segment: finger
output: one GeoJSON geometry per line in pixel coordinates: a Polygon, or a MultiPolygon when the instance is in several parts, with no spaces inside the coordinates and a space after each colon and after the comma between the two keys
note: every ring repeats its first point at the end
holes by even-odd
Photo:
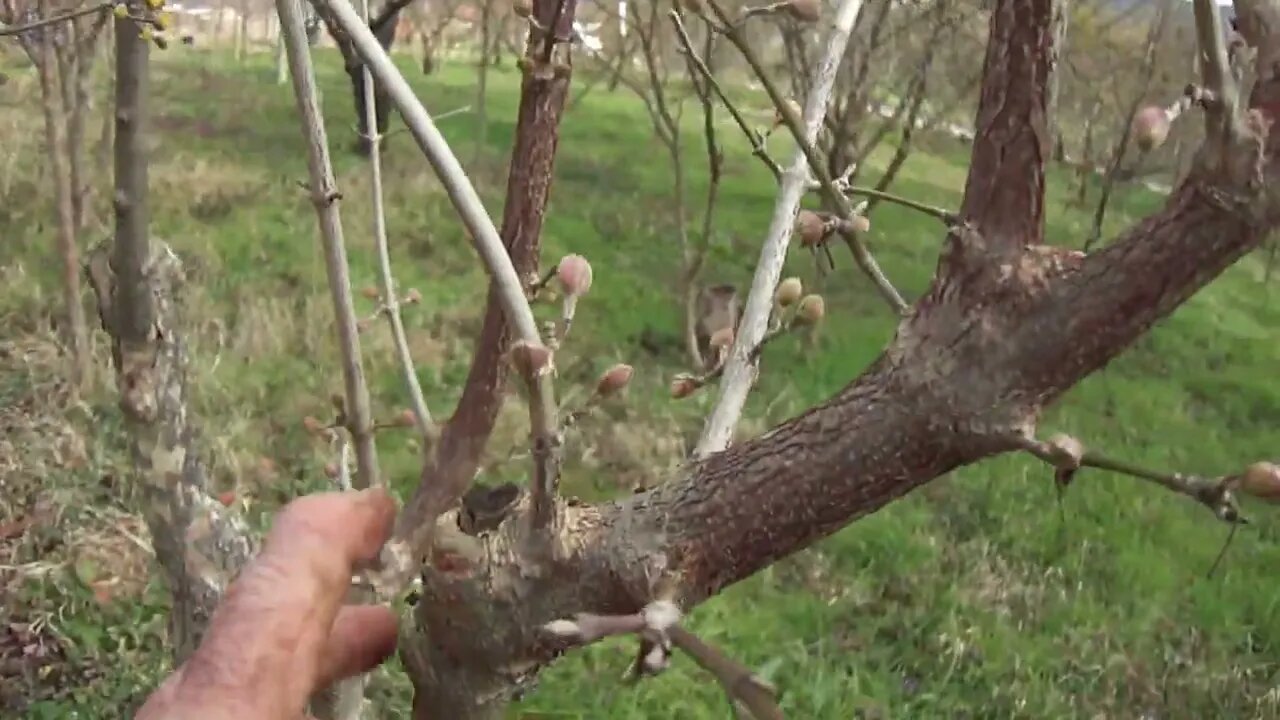
{"type": "Polygon", "coordinates": [[[339,611],[326,642],[313,692],[340,680],[372,670],[384,661],[394,652],[397,638],[397,617],[388,607],[373,605],[347,605],[339,611]]]}
{"type": "Polygon", "coordinates": [[[382,490],[369,490],[356,493],[327,493],[303,497],[288,504],[275,521],[261,553],[231,586],[212,620],[206,639],[184,668],[184,684],[206,683],[251,692],[266,706],[290,713],[303,707],[316,678],[320,654],[347,593],[354,563],[373,558],[389,535],[394,517],[394,501],[382,490]]]}

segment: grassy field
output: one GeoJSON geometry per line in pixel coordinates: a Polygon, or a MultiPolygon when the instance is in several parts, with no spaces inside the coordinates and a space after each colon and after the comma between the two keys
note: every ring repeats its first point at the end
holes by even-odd
{"type": "MultiPolygon", "coordinates": [[[[1280,593],[1270,571],[1280,565],[1280,516],[1256,505],[1218,573],[1205,577],[1227,532],[1201,508],[1132,479],[1098,473],[1083,474],[1058,508],[1049,471],[1022,458],[1004,458],[960,471],[723,593],[694,612],[692,626],[779,685],[789,718],[1280,718],[1280,593]]],[[[50,205],[42,185],[39,117],[30,104],[33,79],[16,75],[0,91],[0,129],[6,142],[0,185],[0,529],[25,516],[38,521],[0,540],[0,715],[21,709],[31,718],[126,716],[164,671],[165,588],[147,576],[145,529],[133,514],[119,421],[109,388],[73,404],[57,380],[50,318],[58,304],[50,205]]],[[[177,50],[160,54],[155,69],[151,173],[153,227],[188,263],[187,328],[195,360],[196,403],[219,490],[235,490],[251,520],[261,524],[284,499],[328,484],[319,468],[331,458],[301,428],[305,414],[322,415],[341,383],[312,209],[299,185],[307,171],[288,86],[277,86],[265,55],[235,69],[212,54],[177,50]]],[[[561,364],[561,393],[580,393],[605,366],[625,359],[639,369],[628,398],[591,421],[567,450],[566,486],[582,497],[602,497],[662,478],[697,432],[711,394],[674,403],[665,386],[683,362],[673,282],[679,251],[672,228],[669,169],[637,100],[601,89],[587,95],[566,117],[545,239],[544,259],[578,251],[592,260],[596,278],[561,364]]],[[[1242,261],[1114,364],[1082,385],[1045,417],[1044,430],[1069,432],[1107,453],[1159,468],[1217,475],[1280,452],[1280,303],[1269,297],[1261,255],[1242,261]]],[[[445,415],[460,390],[483,299],[482,272],[446,199],[407,134],[394,136],[387,159],[388,217],[400,282],[425,296],[406,316],[428,401],[445,415]]],[[[892,334],[893,320],[846,255],[837,254],[837,270],[820,281],[807,254],[795,253],[788,270],[827,294],[829,318],[818,337],[773,343],[743,431],[756,433],[841,388],[875,356],[892,334]]],[[[546,672],[538,690],[512,709],[512,717],[706,720],[730,716],[716,685],[681,658],[663,677],[630,688],[619,681],[633,647],[616,641],[575,654],[546,672]]],[[[772,207],[773,181],[725,125],[728,157],[719,228],[707,280],[746,286],[772,207]]],[[[348,89],[337,56],[325,53],[320,70],[355,284],[373,284],[376,263],[368,235],[367,168],[347,150],[354,137],[348,89]]],[[[498,216],[514,125],[518,77],[503,67],[490,79],[490,131],[477,153],[475,116],[462,113],[440,123],[498,216]]],[[[932,275],[941,232],[929,219],[884,206],[873,216],[872,248],[908,298],[919,294],[932,275]]],[[[939,204],[956,205],[964,179],[963,150],[939,146],[913,155],[895,191],[939,204]]],[[[387,334],[379,325],[364,338],[376,411],[387,417],[404,405],[387,334]]],[[[430,109],[439,113],[474,102],[471,70],[456,65],[424,78],[402,63],[430,109]]],[[[512,401],[490,446],[494,479],[519,479],[525,465],[502,461],[524,436],[520,407],[512,401]]],[[[1087,229],[1085,213],[1065,209],[1066,178],[1052,176],[1049,238],[1078,247],[1087,229]]],[[[380,437],[384,468],[403,491],[414,481],[418,452],[402,435],[380,437]]],[[[394,666],[375,677],[373,694],[389,718],[404,714],[409,688],[394,666]]],[[[1160,197],[1136,192],[1121,197],[1110,220],[1113,230],[1159,204],[1160,197]]],[[[705,190],[694,106],[688,111],[692,204],[705,190]]]]}

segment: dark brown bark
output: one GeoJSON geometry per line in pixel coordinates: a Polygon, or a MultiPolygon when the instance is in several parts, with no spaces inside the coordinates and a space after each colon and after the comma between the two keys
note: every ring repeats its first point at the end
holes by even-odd
{"type": "Polygon", "coordinates": [[[961,215],[994,248],[1014,249],[1044,242],[1044,161],[1047,153],[1046,88],[1051,67],[1048,49],[1052,47],[1052,0],[1028,0],[1010,3],[1002,0],[995,5],[983,71],[984,81],[974,128],[976,133],[961,215]]]}
{"type": "MultiPolygon", "coordinates": [[[[526,58],[530,64],[523,77],[515,140],[511,158],[501,235],[514,265],[521,278],[537,274],[540,253],[541,230],[550,193],[561,120],[569,86],[570,71],[549,72],[542,35],[532,30],[526,58]]],[[[509,339],[509,325],[491,285],[476,350],[458,406],[443,429],[434,456],[426,461],[420,483],[400,518],[427,518],[429,524],[458,501],[472,480],[502,404],[507,367],[504,357],[509,339]]],[[[544,27],[556,27],[558,36],[566,37],[572,25],[577,0],[544,0],[537,4],[535,12],[544,27]]],[[[461,688],[419,688],[419,693],[463,692],[461,688]]],[[[414,535],[411,528],[396,527],[396,536],[414,535]]]]}

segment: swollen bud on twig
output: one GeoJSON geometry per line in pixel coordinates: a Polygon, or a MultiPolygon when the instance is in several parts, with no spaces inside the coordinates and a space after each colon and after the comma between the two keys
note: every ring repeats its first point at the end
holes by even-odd
{"type": "Polygon", "coordinates": [[[678,374],[672,381],[670,385],[670,392],[673,399],[682,399],[691,395],[698,389],[699,385],[697,379],[687,374],[678,374]]]}
{"type": "Polygon", "coordinates": [[[561,258],[557,268],[557,278],[565,295],[575,297],[585,295],[590,289],[592,282],[592,269],[588,261],[582,255],[572,254],[561,258]]]}
{"type": "Polygon", "coordinates": [[[802,325],[812,325],[816,324],[822,320],[825,314],[825,302],[821,295],[812,294],[802,298],[798,307],[795,322],[802,325]]]}
{"type": "Polygon", "coordinates": [[[1269,462],[1258,462],[1250,465],[1246,468],[1240,479],[1240,491],[1253,497],[1271,502],[1280,502],[1280,466],[1269,462]]]}
{"type": "Polygon", "coordinates": [[[1136,143],[1142,152],[1148,152],[1162,145],[1170,132],[1171,124],[1167,110],[1161,107],[1150,106],[1143,109],[1135,115],[1132,129],[1136,143]]]}
{"type": "Polygon", "coordinates": [[[397,425],[403,427],[413,427],[416,423],[416,416],[412,410],[405,408],[397,415],[396,422],[397,425]]]}
{"type": "Polygon", "coordinates": [[[853,214],[849,219],[840,221],[839,226],[841,231],[846,233],[850,232],[860,234],[868,232],[871,228],[871,224],[869,220],[866,216],[858,214],[853,214]]]}
{"type": "Polygon", "coordinates": [[[815,22],[820,19],[822,7],[821,0],[791,0],[785,6],[786,11],[792,18],[802,22],[815,22]]]}
{"type": "Polygon", "coordinates": [[[235,492],[229,490],[218,494],[217,499],[219,503],[225,507],[230,507],[234,502],[236,498],[235,492]]]}
{"type": "Polygon", "coordinates": [[[415,288],[411,288],[406,294],[406,295],[402,303],[412,305],[421,302],[422,296],[419,290],[415,288]]]}
{"type": "Polygon", "coordinates": [[[369,286],[365,286],[361,291],[361,295],[367,299],[372,300],[377,300],[380,296],[380,290],[376,287],[371,285],[369,286]]]}
{"type": "Polygon", "coordinates": [[[557,342],[567,336],[574,317],[577,299],[588,292],[592,283],[592,270],[588,261],[580,255],[572,254],[562,258],[557,268],[556,275],[564,295],[562,306],[561,326],[553,341],[557,342]]]}
{"type": "Polygon", "coordinates": [[[607,397],[618,393],[628,385],[633,373],[632,366],[625,364],[617,364],[606,371],[599,379],[596,390],[596,394],[602,397],[607,397]]]}
{"type": "Polygon", "coordinates": [[[1056,467],[1072,470],[1079,469],[1085,453],[1084,445],[1077,439],[1065,434],[1059,433],[1052,436],[1048,442],[1048,446],[1053,456],[1053,461],[1056,467]]]}
{"type": "Polygon", "coordinates": [[[726,327],[718,330],[711,335],[709,339],[709,344],[712,349],[727,349],[733,344],[735,337],[734,329],[730,327],[726,327]]]}
{"type": "Polygon", "coordinates": [[[776,301],[779,306],[785,308],[790,306],[796,302],[802,297],[803,291],[803,285],[799,278],[793,277],[784,279],[779,285],[776,295],[776,301]]]}
{"type": "Polygon", "coordinates": [[[328,462],[324,467],[323,471],[326,476],[331,479],[337,479],[340,473],[338,465],[333,462],[328,462]]]}
{"type": "Polygon", "coordinates": [[[541,344],[521,340],[512,345],[509,355],[512,366],[524,377],[531,379],[550,371],[552,355],[551,350],[541,344]]]}
{"type": "Polygon", "coordinates": [[[796,217],[795,232],[800,238],[802,246],[810,248],[815,247],[820,244],[825,237],[827,232],[826,223],[822,216],[812,210],[801,209],[796,217]]]}

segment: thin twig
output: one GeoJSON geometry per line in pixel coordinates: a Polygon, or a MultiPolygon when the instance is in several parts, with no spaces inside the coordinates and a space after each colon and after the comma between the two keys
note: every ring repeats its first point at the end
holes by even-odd
{"type": "MultiPolygon", "coordinates": [[[[837,189],[816,146],[817,135],[822,126],[829,97],[841,56],[833,58],[829,55],[825,56],[813,89],[814,96],[820,95],[822,99],[816,126],[802,118],[796,117],[780,90],[770,77],[752,44],[743,33],[740,26],[732,23],[726,12],[717,0],[708,0],[707,5],[721,22],[728,26],[725,31],[726,36],[738,49],[765,89],[781,118],[793,136],[799,148],[799,155],[819,182],[823,196],[841,218],[852,219],[854,212],[849,199],[837,189]],[[830,78],[826,75],[830,66],[830,78]]],[[[871,280],[887,303],[900,315],[907,313],[908,305],[884,274],[876,261],[857,234],[851,232],[841,233],[857,264],[871,280]]],[[[855,20],[861,5],[860,1],[853,10],[855,20]]],[[[841,41],[842,50],[847,43],[848,32],[841,41]]],[[[809,97],[809,105],[813,104],[813,97],[809,97]]],[[[805,116],[809,118],[809,107],[805,116]]]]}
{"type": "Polygon", "coordinates": [[[0,26],[0,37],[20,35],[26,32],[54,24],[71,20],[105,10],[113,6],[113,2],[103,2],[63,13],[40,19],[22,25],[0,26]]]}
{"type": "MultiPolygon", "coordinates": [[[[727,447],[756,376],[756,365],[750,353],[764,337],[795,220],[807,181],[805,152],[799,150],[782,180],[769,229],[762,247],[751,287],[720,387],[719,397],[695,449],[695,457],[705,457],[727,447]]],[[[846,48],[853,23],[861,6],[861,0],[842,0],[827,46],[816,84],[805,109],[805,128],[799,134],[803,142],[811,143],[817,136],[833,86],[838,66],[846,48]]],[[[749,48],[736,32],[728,36],[740,49],[749,48]]],[[[709,6],[727,23],[723,10],[713,1],[709,6]]]]}
{"type": "MultiPolygon", "coordinates": [[[[391,266],[385,216],[385,206],[382,187],[381,146],[383,138],[377,129],[374,79],[367,65],[362,66],[365,116],[365,125],[373,134],[368,138],[374,237],[380,274],[385,312],[390,328],[397,356],[408,393],[410,406],[423,439],[429,443],[435,433],[434,423],[425,400],[408,343],[400,310],[400,303],[391,266]]],[[[369,0],[361,0],[362,12],[367,18],[369,11],[369,0]]]]}
{"type": "Polygon", "coordinates": [[[342,361],[346,401],[346,417],[356,450],[357,470],[355,486],[363,488],[381,484],[371,419],[370,402],[361,361],[357,319],[350,286],[349,269],[337,200],[339,196],[329,156],[328,144],[299,0],[276,0],[302,131],[306,142],[311,193],[319,225],[331,298],[333,305],[342,361]]]}
{"type": "Polygon", "coordinates": [[[768,154],[762,135],[750,126],[742,113],[725,92],[701,57],[693,49],[691,40],[683,23],[680,12],[673,9],[668,13],[676,32],[680,45],[680,52],[685,55],[692,70],[701,75],[728,111],[738,126],[751,143],[752,155],[760,158],[777,180],[781,180],[784,169],[768,154]]]}
{"type": "Polygon", "coordinates": [[[783,720],[784,716],[776,700],[776,690],[745,666],[734,660],[722,651],[679,625],[672,625],[666,632],[672,643],[691,657],[698,665],[712,674],[723,688],[730,701],[740,703],[755,720],[783,720]]]}
{"type": "Polygon", "coordinates": [[[1079,446],[1075,452],[1066,451],[1060,446],[1030,438],[1020,437],[1014,441],[1018,448],[1067,473],[1067,479],[1063,483],[1070,481],[1070,476],[1076,469],[1085,467],[1105,470],[1145,480],[1159,485],[1171,491],[1193,499],[1211,510],[1220,520],[1230,523],[1245,523],[1244,518],[1240,515],[1234,496],[1225,477],[1209,478],[1192,475],[1162,473],[1128,462],[1107,457],[1079,446]]]}
{"type": "Polygon", "coordinates": [[[518,338],[531,342],[540,342],[538,328],[521,283],[499,234],[471,182],[429,114],[372,33],[362,22],[348,0],[317,0],[339,28],[349,36],[354,50],[367,65],[378,84],[386,90],[389,98],[435,171],[467,229],[474,245],[495,285],[507,316],[518,338]]]}

